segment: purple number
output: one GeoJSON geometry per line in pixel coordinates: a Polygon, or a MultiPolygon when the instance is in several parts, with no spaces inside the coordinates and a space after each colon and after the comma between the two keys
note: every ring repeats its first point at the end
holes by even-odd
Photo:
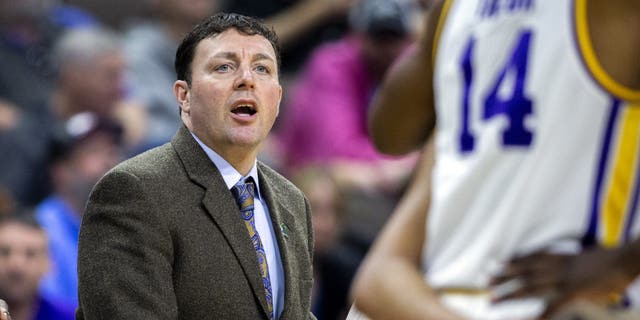
{"type": "MultiPolygon", "coordinates": [[[[530,146],[534,134],[524,127],[524,118],[533,112],[532,102],[530,98],[526,97],[524,91],[528,63],[529,47],[532,35],[528,30],[521,33],[507,62],[500,72],[484,101],[484,108],[483,119],[487,120],[497,115],[504,114],[508,117],[509,121],[507,128],[502,132],[502,145],[507,146],[530,146]],[[515,77],[514,87],[509,98],[499,97],[498,92],[508,72],[513,72],[515,77]]],[[[461,62],[465,83],[462,107],[462,125],[460,139],[460,150],[464,153],[474,150],[474,138],[469,128],[469,101],[470,91],[473,79],[473,72],[471,63],[475,39],[471,37],[469,41],[461,62]]]]}
{"type": "Polygon", "coordinates": [[[469,98],[473,79],[472,54],[475,42],[475,39],[471,38],[467,45],[462,61],[462,66],[465,82],[462,106],[462,126],[460,136],[460,147],[462,152],[468,152],[473,150],[475,140],[469,128],[469,98]]]}

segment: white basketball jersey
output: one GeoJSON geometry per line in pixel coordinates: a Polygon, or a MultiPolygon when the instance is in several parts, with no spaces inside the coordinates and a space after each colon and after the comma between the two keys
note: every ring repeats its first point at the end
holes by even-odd
{"type": "MultiPolygon", "coordinates": [[[[552,250],[578,250],[583,245],[615,246],[633,239],[640,229],[637,217],[640,212],[638,197],[640,184],[640,105],[632,106],[629,101],[640,101],[640,93],[621,86],[603,71],[596,59],[588,35],[584,0],[457,0],[445,2],[434,45],[434,84],[437,115],[436,165],[433,175],[432,202],[428,221],[424,260],[425,277],[431,286],[443,289],[458,288],[469,291],[486,289],[490,278],[501,264],[513,257],[544,248],[552,250]]],[[[487,297],[475,299],[450,295],[445,300],[453,307],[475,319],[511,319],[536,315],[543,308],[540,300],[490,305],[487,297]]]]}

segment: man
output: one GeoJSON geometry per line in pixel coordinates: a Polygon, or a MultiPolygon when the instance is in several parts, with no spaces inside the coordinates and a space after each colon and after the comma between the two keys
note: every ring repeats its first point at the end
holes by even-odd
{"type": "Polygon", "coordinates": [[[84,29],[67,31],[56,43],[53,56],[58,69],[55,87],[50,102],[50,107],[55,119],[59,121],[66,121],[76,114],[83,112],[90,112],[98,114],[102,117],[114,119],[123,125],[125,145],[130,149],[136,149],[141,141],[144,132],[146,114],[142,106],[135,103],[125,95],[125,85],[124,81],[125,61],[122,45],[118,36],[105,28],[96,27],[84,29]]]}
{"type": "Polygon", "coordinates": [[[49,248],[53,264],[41,284],[41,293],[45,296],[77,307],[78,286],[77,275],[77,244],[82,214],[92,188],[99,179],[122,159],[123,149],[122,142],[122,128],[118,123],[91,113],[80,113],[70,118],[60,130],[59,137],[55,139],[49,171],[53,186],[53,193],[43,200],[36,208],[36,217],[49,237],[49,248]]]}
{"type": "Polygon", "coordinates": [[[81,226],[78,263],[80,308],[77,313],[78,319],[300,319],[311,318],[310,305],[312,278],[311,262],[313,245],[309,205],[301,192],[289,182],[256,159],[260,144],[268,134],[278,113],[282,91],[278,78],[279,59],[276,35],[255,19],[235,14],[220,13],[208,18],[187,34],[176,52],[177,81],[173,85],[184,125],[169,143],[122,163],[101,179],[92,192],[81,226]]]}
{"type": "Polygon", "coordinates": [[[373,138],[381,150],[399,155],[421,145],[437,123],[431,205],[427,218],[424,204],[407,209],[415,220],[427,222],[422,258],[423,276],[415,266],[415,239],[410,232],[393,232],[399,246],[393,250],[374,250],[370,262],[364,265],[354,290],[359,307],[375,318],[394,310],[398,318],[413,316],[443,319],[525,319],[549,316],[574,299],[583,298],[602,304],[625,302],[610,297],[612,293],[620,297],[639,273],[638,206],[640,127],[639,108],[634,104],[640,101],[640,62],[636,59],[640,44],[632,31],[640,16],[639,4],[621,1],[459,1],[442,2],[435,8],[420,46],[390,73],[375,102],[371,120],[373,138]],[[401,263],[403,272],[389,272],[401,263]],[[414,281],[422,276],[427,283],[414,281]],[[377,287],[376,295],[366,294],[377,287]],[[413,260],[413,268],[406,267],[413,260]]]}
{"type": "MultiPolygon", "coordinates": [[[[49,257],[47,253],[47,238],[45,233],[31,214],[25,212],[0,217],[0,296],[11,305],[13,320],[68,320],[73,319],[73,307],[66,305],[39,295],[38,290],[39,283],[49,267],[49,257]]],[[[7,316],[6,304],[0,308],[0,319],[7,316]]]]}

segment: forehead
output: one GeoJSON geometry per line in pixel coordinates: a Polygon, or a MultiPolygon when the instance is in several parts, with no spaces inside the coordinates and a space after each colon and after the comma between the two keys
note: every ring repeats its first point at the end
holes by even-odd
{"type": "Polygon", "coordinates": [[[46,246],[47,240],[45,232],[41,230],[15,222],[8,222],[0,226],[0,244],[7,246],[7,245],[19,247],[28,247],[37,248],[42,246],[46,246]]]}
{"type": "Polygon", "coordinates": [[[250,57],[258,54],[262,54],[268,56],[276,63],[276,56],[274,48],[266,38],[260,35],[247,35],[238,31],[234,28],[225,31],[215,36],[204,39],[197,44],[194,60],[206,59],[222,52],[230,53],[235,53],[240,57],[248,55],[250,57]]]}

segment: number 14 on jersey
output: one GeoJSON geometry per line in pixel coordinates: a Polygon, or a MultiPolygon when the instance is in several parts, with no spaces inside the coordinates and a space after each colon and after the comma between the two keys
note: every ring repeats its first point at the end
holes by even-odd
{"type": "MultiPolygon", "coordinates": [[[[503,130],[501,140],[503,146],[528,146],[532,143],[533,133],[523,126],[525,117],[533,112],[533,104],[531,99],[526,96],[524,91],[527,72],[530,45],[532,34],[529,29],[521,32],[517,38],[505,63],[498,73],[495,81],[487,93],[481,96],[482,110],[482,119],[486,121],[495,116],[504,115],[508,120],[508,126],[503,130]],[[505,98],[498,94],[508,72],[513,72],[515,81],[509,96],[505,98]]],[[[464,76],[464,88],[462,100],[462,123],[459,137],[461,153],[467,153],[473,151],[475,146],[475,136],[469,125],[470,109],[470,97],[472,93],[474,78],[474,70],[472,62],[476,40],[472,37],[468,42],[466,46],[460,62],[461,69],[464,76]]]]}

